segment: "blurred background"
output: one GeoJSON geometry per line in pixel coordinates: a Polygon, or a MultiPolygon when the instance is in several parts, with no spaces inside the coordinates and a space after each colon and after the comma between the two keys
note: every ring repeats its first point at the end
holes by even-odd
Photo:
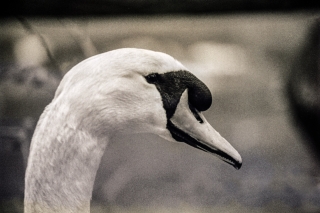
{"type": "Polygon", "coordinates": [[[0,212],[23,212],[24,175],[30,142],[37,121],[45,106],[50,102],[63,75],[73,66],[84,59],[99,53],[123,47],[139,47],[168,53],[180,61],[209,86],[213,96],[213,106],[204,113],[207,119],[242,155],[243,167],[238,170],[210,155],[183,144],[167,142],[154,135],[118,136],[109,146],[103,158],[96,179],[90,212],[196,212],[286,212],[315,213],[320,211],[320,31],[319,8],[316,1],[277,1],[263,0],[193,1],[95,0],[67,1],[13,0],[1,8],[0,29],[0,212]]]}

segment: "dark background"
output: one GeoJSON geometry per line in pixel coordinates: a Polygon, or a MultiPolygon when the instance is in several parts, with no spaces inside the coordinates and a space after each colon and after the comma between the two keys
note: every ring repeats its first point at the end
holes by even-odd
{"type": "Polygon", "coordinates": [[[253,12],[274,11],[310,10],[314,10],[319,8],[319,2],[311,0],[285,0],[281,1],[273,0],[215,0],[211,1],[203,0],[183,0],[185,1],[173,0],[170,1],[166,0],[71,0],[67,1],[61,0],[13,0],[11,1],[3,2],[1,9],[1,16],[14,15],[49,16],[62,16],[95,15],[93,16],[101,15],[105,16],[120,15],[153,14],[170,14],[185,13],[192,14],[215,13],[253,12]]]}

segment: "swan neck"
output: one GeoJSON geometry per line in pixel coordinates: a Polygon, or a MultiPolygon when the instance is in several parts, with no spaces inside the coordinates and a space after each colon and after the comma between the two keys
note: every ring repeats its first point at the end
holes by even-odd
{"type": "Polygon", "coordinates": [[[77,124],[62,114],[56,113],[52,106],[49,106],[40,119],[36,129],[32,140],[26,173],[25,186],[25,212],[89,212],[93,186],[96,174],[100,161],[108,142],[107,138],[95,138],[87,131],[79,129],[77,124]]]}

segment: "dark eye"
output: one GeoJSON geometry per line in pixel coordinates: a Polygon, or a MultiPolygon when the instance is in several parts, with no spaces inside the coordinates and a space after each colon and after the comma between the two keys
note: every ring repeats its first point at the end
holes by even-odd
{"type": "Polygon", "coordinates": [[[150,74],[145,77],[148,83],[154,83],[158,81],[159,75],[158,73],[154,73],[150,74]]]}

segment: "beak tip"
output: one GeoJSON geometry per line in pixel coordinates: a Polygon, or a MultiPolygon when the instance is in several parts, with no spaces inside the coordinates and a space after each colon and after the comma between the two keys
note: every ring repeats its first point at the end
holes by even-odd
{"type": "Polygon", "coordinates": [[[233,166],[234,166],[235,169],[239,170],[242,166],[242,159],[240,155],[239,154],[240,159],[235,161],[233,166]]]}
{"type": "Polygon", "coordinates": [[[242,162],[237,162],[234,166],[235,169],[239,170],[242,166],[242,162]]]}

